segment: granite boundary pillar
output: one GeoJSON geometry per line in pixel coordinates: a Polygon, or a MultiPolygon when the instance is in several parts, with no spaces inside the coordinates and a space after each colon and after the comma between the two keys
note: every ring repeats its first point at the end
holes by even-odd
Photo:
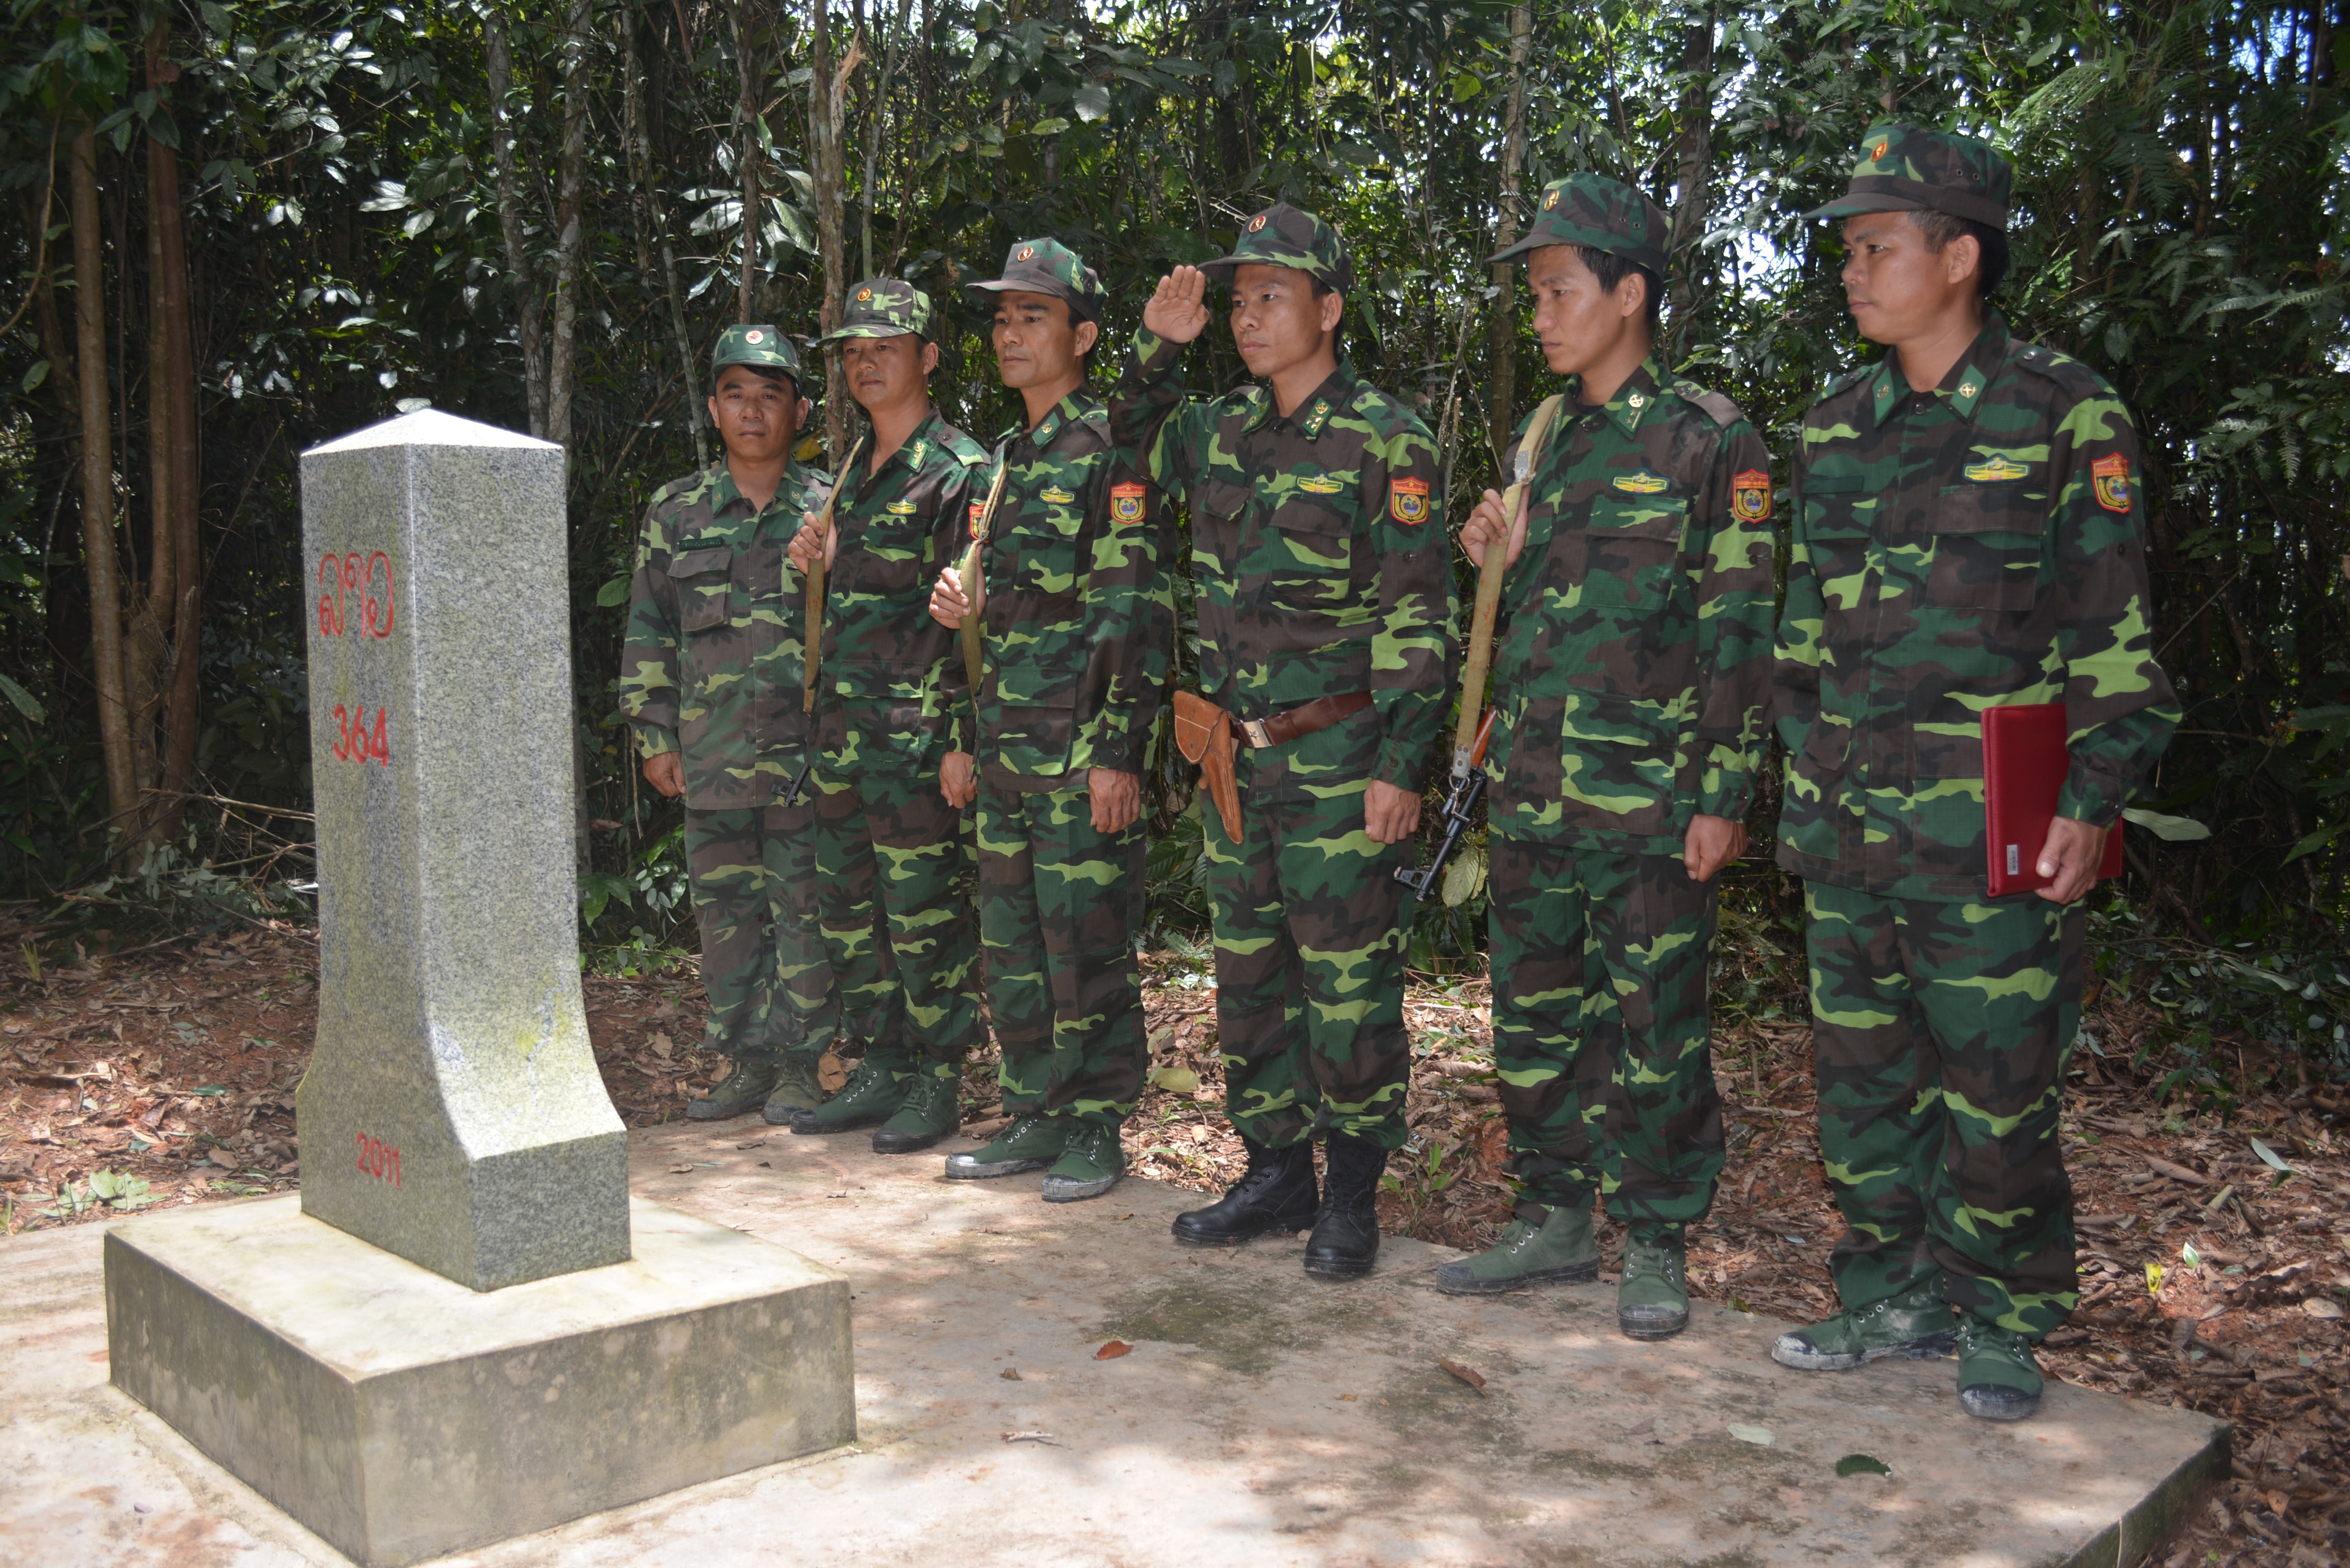
{"type": "Polygon", "coordinates": [[[317,1048],[297,1094],[302,1211],[479,1292],[627,1260],[630,1254],[624,1129],[604,1089],[588,1042],[577,964],[573,756],[564,455],[557,446],[428,409],[309,449],[301,460],[321,942],[317,1048]]]}

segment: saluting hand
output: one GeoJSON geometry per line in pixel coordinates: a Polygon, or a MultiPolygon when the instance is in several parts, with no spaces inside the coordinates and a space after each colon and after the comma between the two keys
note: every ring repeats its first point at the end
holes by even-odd
{"type": "Polygon", "coordinates": [[[1527,521],[1523,513],[1513,522],[1504,515],[1503,494],[1488,488],[1470,514],[1460,535],[1463,551],[1482,570],[1487,546],[1507,538],[1507,549],[1503,566],[1513,566],[1523,552],[1526,536],[1527,521]]]}
{"type": "Polygon", "coordinates": [[[1209,326],[1212,316],[1205,302],[1208,279],[1197,266],[1179,265],[1160,279],[1143,313],[1143,327],[1167,342],[1184,345],[1197,338],[1209,326]]]}
{"type": "Polygon", "coordinates": [[[964,617],[983,610],[985,598],[983,573],[975,573],[973,586],[977,603],[966,600],[962,590],[960,566],[941,568],[930,599],[929,609],[934,620],[947,628],[959,628],[964,617]]]}
{"type": "MultiPolygon", "coordinates": [[[[816,514],[804,514],[803,526],[787,545],[787,555],[794,567],[804,575],[810,571],[817,558],[819,521],[816,514]]],[[[823,530],[821,545],[824,562],[828,571],[837,557],[838,544],[838,529],[834,527],[823,530]]]]}

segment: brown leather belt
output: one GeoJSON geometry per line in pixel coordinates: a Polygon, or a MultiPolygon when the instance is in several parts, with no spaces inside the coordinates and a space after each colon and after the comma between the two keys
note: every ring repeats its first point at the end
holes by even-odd
{"type": "Polygon", "coordinates": [[[1370,706],[1373,700],[1369,692],[1359,692],[1322,698],[1261,720],[1234,720],[1235,728],[1245,742],[1254,749],[1279,746],[1329,727],[1370,706]]]}

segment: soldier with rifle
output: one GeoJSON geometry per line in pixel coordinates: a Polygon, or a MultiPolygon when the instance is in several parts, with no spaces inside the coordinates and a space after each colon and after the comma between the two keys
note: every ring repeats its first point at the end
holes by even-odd
{"type": "Polygon", "coordinates": [[[1204,846],[1211,898],[1227,1111],[1247,1147],[1248,1169],[1219,1202],[1176,1219],[1179,1242],[1221,1246],[1312,1225],[1304,1265],[1315,1277],[1344,1278],[1369,1272],[1378,1249],[1376,1191],[1388,1152],[1402,1144],[1409,1050],[1402,1012],[1408,909],[1395,874],[1418,826],[1422,784],[1444,712],[1456,609],[1441,511],[1440,452],[1410,409],[1366,384],[1338,349],[1338,326],[1356,275],[1343,239],[1313,215],[1280,203],[1249,220],[1232,254],[1161,278],[1111,404],[1113,439],[1145,453],[1147,472],[1191,511],[1200,690],[1175,694],[1177,743],[1205,772],[1204,846]],[[1184,395],[1180,350],[1208,327],[1210,277],[1232,290],[1232,332],[1254,384],[1205,400],[1184,395]],[[1326,1179],[1317,1204],[1312,1142],[1326,1142],[1326,1179]]]}
{"type": "Polygon", "coordinates": [[[1525,239],[1492,260],[1524,256],[1544,355],[1567,384],[1523,423],[1506,467],[1516,478],[1507,496],[1487,491],[1461,532],[1462,548],[1480,566],[1479,613],[1455,768],[1470,767],[1485,636],[1495,636],[1489,903],[1495,1053],[1519,1192],[1514,1217],[1491,1250],[1440,1269],[1439,1288],[1465,1294],[1595,1277],[1599,1261],[1591,1219],[1596,1191],[1628,1228],[1617,1300],[1620,1331],[1641,1341],[1670,1337],[1688,1323],[1684,1231],[1708,1211],[1723,1159],[1721,1112],[1711,1068],[1707,984],[1720,869],[1738,857],[1770,703],[1773,578],[1770,456],[1731,400],[1669,373],[1654,356],[1669,223],[1654,204],[1622,182],[1586,173],[1550,183],[1525,239]]]}
{"type": "Polygon", "coordinates": [[[1003,1106],[1013,1118],[985,1147],[946,1158],[947,1178],[985,1179],[1042,1169],[1045,1202],[1076,1201],[1107,1193],[1126,1169],[1118,1131],[1142,1093],[1147,1058],[1137,944],[1144,893],[1141,776],[1164,686],[1171,637],[1167,507],[1127,451],[1111,443],[1107,408],[1086,389],[1087,360],[1099,333],[1103,290],[1095,270],[1057,241],[1041,237],[1014,244],[999,278],[966,286],[995,296],[993,339],[1002,379],[1022,396],[1024,421],[1001,441],[986,499],[973,515],[963,563],[940,571],[929,604],[934,620],[962,631],[976,722],[979,912],[1003,1106]]]}

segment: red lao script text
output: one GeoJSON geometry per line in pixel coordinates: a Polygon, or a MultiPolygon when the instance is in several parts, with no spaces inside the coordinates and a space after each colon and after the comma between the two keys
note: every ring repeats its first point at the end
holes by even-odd
{"type": "MultiPolygon", "coordinates": [[[[396,586],[393,566],[386,552],[327,554],[320,557],[316,579],[321,591],[316,610],[321,638],[389,639],[396,620],[396,586]]],[[[330,751],[335,759],[362,765],[370,761],[389,769],[390,758],[389,713],[383,707],[375,708],[371,725],[367,705],[352,709],[339,702],[333,711],[338,732],[330,751]]]]}
{"type": "Polygon", "coordinates": [[[358,1155],[356,1167],[360,1172],[376,1178],[397,1189],[400,1186],[400,1150],[362,1132],[356,1135],[358,1155]]]}

